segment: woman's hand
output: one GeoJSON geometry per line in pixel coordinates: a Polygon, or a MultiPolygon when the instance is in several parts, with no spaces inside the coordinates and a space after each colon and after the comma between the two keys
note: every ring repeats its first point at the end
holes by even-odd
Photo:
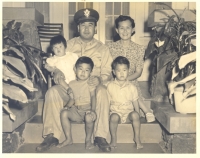
{"type": "Polygon", "coordinates": [[[55,84],[60,84],[61,80],[65,80],[65,76],[64,76],[63,72],[58,69],[55,69],[53,73],[53,77],[55,84]]]}
{"type": "Polygon", "coordinates": [[[99,85],[101,82],[101,81],[100,77],[95,76],[91,76],[88,81],[88,85],[91,86],[95,86],[95,87],[99,85]]]}

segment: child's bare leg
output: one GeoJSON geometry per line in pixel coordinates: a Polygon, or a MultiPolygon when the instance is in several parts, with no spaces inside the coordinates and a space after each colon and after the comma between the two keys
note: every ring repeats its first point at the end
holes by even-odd
{"type": "Polygon", "coordinates": [[[145,114],[149,112],[151,113],[152,112],[150,108],[147,107],[142,99],[138,99],[139,106],[145,114]]]}
{"type": "Polygon", "coordinates": [[[113,114],[112,113],[110,117],[110,121],[109,125],[110,123],[109,127],[110,127],[111,140],[110,144],[111,148],[116,148],[117,140],[117,129],[120,118],[118,114],[114,113],[113,114]]]}
{"type": "Polygon", "coordinates": [[[62,147],[73,144],[72,136],[71,131],[71,124],[69,118],[70,120],[71,114],[69,111],[65,110],[63,110],[60,115],[61,120],[61,124],[66,138],[63,142],[57,145],[57,147],[61,148],[62,147]]]}
{"type": "Polygon", "coordinates": [[[91,138],[93,133],[94,127],[94,122],[91,117],[90,114],[86,114],[85,117],[85,129],[86,133],[85,146],[86,149],[90,149],[94,148],[94,146],[91,142],[91,138]]]}
{"type": "Polygon", "coordinates": [[[134,111],[129,114],[129,119],[131,120],[134,131],[134,139],[138,150],[139,149],[143,148],[143,147],[142,143],[141,145],[140,136],[140,118],[138,113],[134,111]]]}

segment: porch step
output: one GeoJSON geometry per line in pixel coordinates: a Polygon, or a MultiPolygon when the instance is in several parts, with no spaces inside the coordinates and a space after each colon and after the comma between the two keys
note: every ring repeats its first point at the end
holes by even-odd
{"type": "MultiPolygon", "coordinates": [[[[175,108],[169,103],[165,103],[153,102],[152,101],[151,106],[154,112],[154,114],[156,118],[162,126],[163,127],[171,134],[175,134],[175,133],[179,134],[184,133],[196,133],[196,113],[190,114],[182,114],[175,111],[175,108]]],[[[193,104],[192,102],[191,104],[193,104]]]]}
{"type": "MultiPolygon", "coordinates": [[[[41,115],[36,115],[28,121],[25,126],[25,130],[24,130],[23,135],[25,142],[23,143],[40,143],[43,141],[42,134],[43,128],[42,119],[41,115]]],[[[141,128],[140,135],[142,143],[158,143],[163,140],[162,139],[161,129],[159,125],[156,121],[151,123],[146,123],[146,122],[145,118],[141,118],[141,128]]],[[[118,129],[118,143],[133,143],[134,135],[133,137],[133,132],[131,124],[119,124],[118,129]]],[[[85,137],[85,125],[83,124],[79,124],[73,123],[72,126],[72,132],[73,142],[76,143],[84,143],[85,137]]],[[[110,135],[107,136],[107,141],[110,142],[110,135]]],[[[65,137],[64,138],[64,133],[61,137],[61,141],[63,141],[65,137]]]]}
{"type": "MultiPolygon", "coordinates": [[[[95,148],[88,150],[85,149],[85,144],[83,143],[75,143],[73,144],[68,146],[62,147],[64,148],[53,147],[46,151],[42,153],[41,154],[41,155],[47,153],[58,153],[61,155],[62,153],[71,154],[76,154],[75,157],[79,156],[77,155],[78,153],[80,157],[82,152],[84,154],[106,154],[106,157],[110,156],[114,156],[112,155],[107,155],[110,154],[151,154],[164,154],[164,153],[161,147],[156,143],[145,143],[143,144],[144,148],[139,150],[137,149],[136,148],[135,144],[119,143],[118,142],[117,147],[116,149],[112,149],[111,152],[107,153],[104,152],[100,150],[99,149],[97,146],[95,148]]],[[[15,153],[37,153],[35,149],[40,144],[35,144],[31,143],[33,144],[23,144],[15,153]]],[[[68,158],[68,155],[64,155],[62,156],[67,156],[68,158]]],[[[101,156],[103,157],[105,156],[101,156]]],[[[100,155],[99,156],[101,157],[100,155]]]]}
{"type": "Polygon", "coordinates": [[[20,104],[18,105],[10,105],[13,107],[10,107],[11,111],[15,114],[16,118],[16,120],[14,121],[12,121],[7,113],[3,113],[2,116],[2,132],[12,132],[21,125],[37,113],[38,109],[38,102],[36,101],[31,101],[28,103],[12,103],[15,104],[20,104]],[[18,108],[15,107],[18,106],[18,108]]]}

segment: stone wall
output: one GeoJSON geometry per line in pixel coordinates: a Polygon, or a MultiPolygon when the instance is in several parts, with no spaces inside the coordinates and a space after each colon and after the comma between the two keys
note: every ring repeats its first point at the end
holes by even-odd
{"type": "Polygon", "coordinates": [[[23,131],[25,128],[25,124],[21,124],[23,125],[19,126],[16,130],[11,133],[2,133],[2,153],[13,153],[23,144],[24,140],[22,136],[23,132],[23,131]]]}

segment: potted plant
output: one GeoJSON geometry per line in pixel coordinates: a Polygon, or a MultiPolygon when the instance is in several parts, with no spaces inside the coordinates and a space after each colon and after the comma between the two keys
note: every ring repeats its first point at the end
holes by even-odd
{"type": "MultiPolygon", "coordinates": [[[[154,75],[156,75],[161,69],[165,68],[166,70],[165,72],[171,74],[168,80],[166,80],[167,85],[169,93],[169,100],[171,104],[174,104],[173,98],[173,94],[175,95],[174,100],[175,98],[175,106],[177,112],[186,113],[195,113],[196,111],[196,51],[196,21],[186,21],[179,15],[169,6],[163,3],[162,3],[170,8],[175,14],[171,16],[167,16],[167,21],[163,24],[158,24],[153,27],[152,28],[154,32],[153,36],[148,45],[145,57],[147,57],[151,54],[155,54],[153,59],[152,64],[155,64],[157,58],[164,53],[168,55],[172,55],[171,59],[165,63],[163,67],[156,71],[154,75]],[[177,97],[176,95],[180,95],[177,97]]],[[[192,11],[195,13],[196,15],[196,11],[192,11]]]]}
{"type": "Polygon", "coordinates": [[[32,46],[28,45],[24,42],[24,35],[19,31],[21,24],[20,22],[16,22],[13,20],[9,22],[3,28],[3,79],[2,77],[3,83],[3,97],[2,104],[4,109],[10,116],[11,120],[15,120],[16,116],[12,112],[9,107],[9,102],[14,100],[18,102],[26,103],[30,101],[35,99],[34,92],[38,91],[38,87],[40,83],[47,82],[41,70],[41,63],[42,59],[41,56],[42,50],[36,48],[32,46]]]}

